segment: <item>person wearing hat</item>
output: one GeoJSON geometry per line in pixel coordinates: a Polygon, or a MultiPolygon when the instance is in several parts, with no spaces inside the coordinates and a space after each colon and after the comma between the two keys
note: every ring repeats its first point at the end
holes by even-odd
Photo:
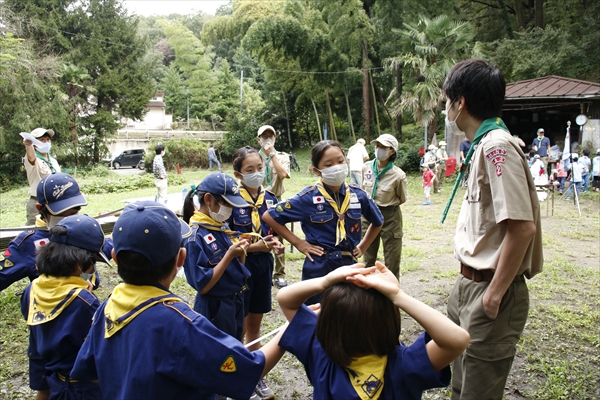
{"type": "Polygon", "coordinates": [[[115,287],[110,297],[98,308],[92,326],[71,370],[71,378],[80,381],[98,380],[104,399],[215,399],[217,393],[234,398],[250,398],[258,381],[274,366],[285,352],[278,347],[279,335],[257,351],[251,353],[239,341],[215,327],[207,317],[194,311],[184,300],[170,291],[171,284],[185,261],[187,252],[181,242],[191,239],[192,232],[189,226],[163,205],[152,201],[128,204],[116,222],[113,233],[114,249],[112,254],[123,282],[115,287]]]}
{"type": "Polygon", "coordinates": [[[429,169],[435,174],[437,170],[437,166],[438,162],[437,155],[436,157],[437,146],[430,144],[428,147],[428,151],[424,154],[423,159],[423,163],[428,165],[429,169]]]}
{"type": "MultiPolygon", "coordinates": [[[[395,276],[399,277],[402,248],[403,227],[402,214],[400,206],[406,202],[408,190],[405,172],[393,164],[397,157],[398,143],[397,139],[390,134],[383,134],[370,143],[376,146],[374,160],[368,162],[363,165],[364,183],[364,188],[369,198],[373,200],[380,210],[384,218],[383,227],[371,244],[364,253],[364,263],[368,266],[374,266],[376,261],[381,239],[383,245],[385,265],[393,272],[395,276]]],[[[370,223],[363,218],[362,223],[363,231],[366,231],[370,223]]]]}
{"type": "MultiPolygon", "coordinates": [[[[36,208],[40,216],[35,220],[36,229],[24,231],[11,241],[8,247],[0,256],[0,292],[17,281],[27,277],[32,280],[39,276],[35,261],[36,252],[48,242],[49,229],[53,227],[65,217],[78,213],[82,207],[88,204],[81,192],[75,179],[65,173],[58,173],[44,177],[39,183],[38,182],[36,208]]],[[[109,256],[112,249],[112,242],[107,239],[104,252],[109,256]]]]}
{"type": "Polygon", "coordinates": [[[597,156],[592,159],[592,186],[594,191],[600,191],[600,148],[596,150],[596,155],[597,156]]]}
{"type": "Polygon", "coordinates": [[[61,398],[68,392],[72,399],[103,399],[102,393],[97,382],[83,382],[71,381],[70,373],[77,355],[87,335],[95,312],[101,304],[91,291],[93,287],[91,280],[95,273],[95,265],[98,261],[109,264],[109,260],[103,252],[105,237],[99,223],[94,219],[86,215],[72,215],[61,220],[49,230],[48,244],[40,248],[36,258],[40,276],[32,281],[21,296],[21,310],[29,328],[30,382],[42,381],[49,389],[49,398],[61,398]]]}
{"type": "Polygon", "coordinates": [[[243,326],[246,310],[244,302],[245,296],[244,292],[248,290],[247,281],[251,274],[244,264],[246,252],[250,242],[246,239],[238,239],[238,232],[230,230],[226,222],[232,214],[232,207],[245,208],[249,205],[241,196],[238,184],[234,178],[221,172],[215,172],[206,176],[197,187],[193,188],[186,197],[183,208],[183,219],[192,227],[192,235],[183,243],[188,255],[184,265],[185,274],[188,282],[197,292],[194,303],[194,310],[207,317],[217,328],[241,341],[243,326]]]}
{"type": "Polygon", "coordinates": [[[446,141],[440,141],[439,146],[441,146],[437,149],[435,154],[438,162],[436,174],[436,178],[434,181],[434,193],[440,193],[442,189],[446,173],[446,163],[448,159],[448,155],[446,151],[446,141]]]}
{"type": "Polygon", "coordinates": [[[543,128],[539,128],[537,131],[537,137],[533,139],[532,145],[532,149],[536,151],[536,154],[540,156],[540,158],[544,165],[544,169],[546,169],[548,164],[548,157],[550,150],[551,145],[549,138],[545,137],[545,132],[543,128]]]}
{"type": "MultiPolygon", "coordinates": [[[[290,161],[289,154],[283,152],[279,152],[275,149],[276,137],[276,131],[271,125],[262,125],[257,132],[257,138],[260,148],[259,153],[262,157],[265,168],[265,176],[263,184],[264,189],[269,191],[275,194],[279,202],[282,200],[281,196],[285,191],[284,180],[290,178],[290,161]]],[[[282,253],[275,255],[275,266],[273,276],[275,285],[279,288],[287,286],[287,282],[285,278],[285,249],[282,253]]],[[[278,239],[283,243],[282,238],[278,239]]]]}
{"type": "Polygon", "coordinates": [[[55,133],[52,129],[37,128],[29,133],[43,144],[34,146],[31,140],[23,139],[23,143],[25,147],[26,154],[24,162],[24,166],[29,184],[29,192],[30,197],[27,203],[26,208],[27,217],[26,221],[26,225],[34,225],[36,216],[38,213],[36,206],[37,201],[36,196],[36,192],[38,184],[43,177],[56,173],[61,171],[60,167],[55,159],[50,156],[51,140],[55,133]]]}
{"type": "Polygon", "coordinates": [[[350,183],[357,185],[362,188],[363,180],[362,171],[364,162],[370,159],[367,151],[365,147],[365,140],[361,138],[357,140],[356,144],[350,147],[347,154],[347,158],[349,163],[350,173],[350,183]]]}

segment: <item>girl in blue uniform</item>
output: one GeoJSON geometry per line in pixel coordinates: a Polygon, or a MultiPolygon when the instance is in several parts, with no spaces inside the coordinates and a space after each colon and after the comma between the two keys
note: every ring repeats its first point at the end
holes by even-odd
{"type": "MultiPolygon", "coordinates": [[[[247,203],[247,207],[234,208],[232,215],[229,220],[229,225],[233,230],[242,233],[254,233],[264,238],[257,241],[248,247],[245,265],[252,275],[247,282],[248,289],[245,300],[247,315],[244,321],[245,342],[249,343],[260,337],[260,326],[264,313],[270,312],[272,301],[271,296],[272,278],[274,263],[272,251],[277,255],[284,248],[278,239],[272,236],[272,229],[260,219],[266,210],[275,206],[277,202],[276,196],[263,188],[262,183],[264,179],[264,165],[261,157],[255,148],[247,146],[237,150],[233,156],[233,162],[234,176],[240,180],[240,194],[247,203]]],[[[262,379],[256,389],[257,395],[262,399],[273,398],[274,394],[262,379]]],[[[260,343],[256,343],[247,349],[253,351],[260,349],[260,343]]]]}
{"type": "Polygon", "coordinates": [[[431,388],[448,386],[450,379],[450,363],[466,349],[469,341],[469,334],[440,313],[403,292],[395,275],[378,261],[375,267],[365,268],[363,264],[342,267],[323,277],[296,283],[280,290],[277,299],[283,312],[290,323],[279,343],[281,347],[294,354],[303,364],[314,391],[313,398],[319,399],[421,399],[423,391],[431,388]],[[426,329],[410,347],[399,342],[400,328],[399,307],[411,316],[426,329]],[[302,304],[307,298],[324,291],[319,316],[302,304]]]}
{"type": "MultiPolygon", "coordinates": [[[[381,229],[383,222],[383,217],[374,202],[368,199],[367,194],[356,185],[348,185],[345,181],[348,171],[346,158],[340,144],[336,141],[326,140],[318,143],[312,148],[311,157],[314,173],[320,178],[314,186],[308,187],[293,197],[281,202],[273,209],[268,210],[263,216],[263,220],[278,234],[291,243],[306,256],[302,272],[302,280],[325,276],[340,266],[354,264],[369,246],[381,229]],[[301,239],[288,229],[285,223],[300,221],[306,239],[301,239]],[[361,215],[371,223],[361,241],[361,215]]],[[[307,300],[307,304],[317,303],[320,296],[316,296],[307,300]]]]}
{"type": "Polygon", "coordinates": [[[194,303],[194,310],[207,318],[218,328],[241,341],[245,314],[244,299],[250,272],[244,265],[247,248],[249,244],[248,240],[238,238],[239,234],[229,229],[226,222],[232,214],[232,208],[247,207],[248,203],[239,195],[239,186],[233,177],[219,172],[215,172],[206,176],[198,187],[194,186],[184,201],[183,218],[192,227],[192,235],[184,241],[184,246],[187,250],[187,256],[184,265],[186,279],[191,286],[198,291],[194,303]]]}
{"type": "Polygon", "coordinates": [[[98,222],[86,215],[66,217],[50,230],[49,243],[45,246],[41,247],[37,255],[37,265],[40,275],[26,289],[21,300],[21,309],[30,331],[29,357],[42,359],[45,367],[30,372],[42,376],[31,376],[35,380],[42,379],[49,387],[51,399],[102,399],[102,393],[97,382],[78,382],[70,379],[70,374],[77,355],[88,333],[94,313],[100,304],[97,298],[91,293],[92,285],[90,279],[93,275],[96,261],[108,262],[102,251],[104,243],[104,234],[98,222]]]}

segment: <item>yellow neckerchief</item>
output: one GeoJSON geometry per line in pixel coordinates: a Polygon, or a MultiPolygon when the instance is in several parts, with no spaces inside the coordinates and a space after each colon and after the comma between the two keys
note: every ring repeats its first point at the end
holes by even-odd
{"type": "Polygon", "coordinates": [[[235,231],[229,229],[229,226],[225,223],[220,223],[214,220],[208,216],[196,210],[190,219],[190,223],[196,223],[204,228],[209,230],[216,231],[224,232],[230,239],[235,244],[238,240],[239,232],[235,231]]]}
{"type": "Polygon", "coordinates": [[[367,355],[356,359],[346,368],[350,381],[359,397],[363,400],[379,399],[384,385],[384,375],[388,357],[387,355],[382,357],[375,355],[367,355]]]}
{"type": "Polygon", "coordinates": [[[59,277],[49,276],[43,274],[31,282],[29,305],[29,309],[27,319],[27,325],[32,326],[39,325],[53,320],[77,297],[82,290],[87,290],[87,282],[78,276],[59,277]]]}
{"type": "Polygon", "coordinates": [[[47,227],[47,223],[43,220],[42,220],[40,215],[36,215],[35,220],[35,227],[47,227]]]}
{"type": "Polygon", "coordinates": [[[239,193],[245,201],[246,200],[252,207],[252,212],[251,216],[252,218],[253,232],[262,235],[262,231],[261,227],[259,210],[262,206],[264,202],[265,194],[262,186],[258,188],[259,194],[255,202],[252,197],[245,187],[241,183],[239,186],[239,193]]]}
{"type": "Polygon", "coordinates": [[[345,221],[344,223],[345,213],[348,211],[350,203],[350,190],[347,184],[344,181],[345,195],[340,208],[337,203],[329,194],[326,190],[323,185],[322,179],[319,179],[315,186],[316,186],[321,194],[333,209],[336,213],[338,217],[338,222],[336,228],[336,240],[335,247],[346,238],[345,221]]]}
{"type": "Polygon", "coordinates": [[[184,301],[177,296],[163,289],[153,286],[141,286],[122,283],[116,286],[107,302],[104,310],[105,322],[105,331],[104,338],[109,338],[124,327],[144,311],[156,304],[168,302],[180,302],[184,301]]]}

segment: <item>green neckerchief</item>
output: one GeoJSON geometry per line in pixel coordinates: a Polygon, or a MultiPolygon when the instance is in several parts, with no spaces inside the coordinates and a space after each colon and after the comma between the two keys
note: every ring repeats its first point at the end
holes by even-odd
{"type": "Polygon", "coordinates": [[[37,151],[35,151],[35,154],[37,158],[47,163],[50,169],[53,174],[57,172],[56,171],[50,159],[50,155],[48,153],[48,158],[45,158],[42,154],[37,151]]]}
{"type": "Polygon", "coordinates": [[[388,161],[387,165],[379,172],[378,173],[377,159],[374,159],[371,168],[375,176],[375,180],[374,181],[371,196],[371,198],[374,202],[378,181],[381,176],[382,176],[389,170],[394,167],[394,163],[390,161],[388,161]]]}
{"type": "Polygon", "coordinates": [[[263,187],[271,189],[272,187],[272,175],[270,163],[271,159],[275,154],[276,156],[276,151],[274,151],[273,155],[268,157],[264,154],[262,148],[259,151],[259,155],[260,155],[264,162],[265,170],[265,175],[263,187]]]}
{"type": "Polygon", "coordinates": [[[444,222],[458,187],[463,177],[465,171],[468,167],[476,146],[477,146],[482,139],[489,131],[497,129],[502,129],[509,133],[508,129],[500,117],[485,119],[480,127],[479,127],[473,140],[470,148],[460,168],[460,171],[451,193],[447,204],[443,212],[441,223],[444,222]]]}

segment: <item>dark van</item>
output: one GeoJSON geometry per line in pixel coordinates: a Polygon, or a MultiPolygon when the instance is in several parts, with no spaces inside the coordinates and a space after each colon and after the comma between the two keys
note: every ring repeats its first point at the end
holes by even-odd
{"type": "Polygon", "coordinates": [[[105,159],[104,161],[108,164],[109,168],[119,169],[123,167],[130,167],[135,168],[144,169],[144,161],[145,149],[128,149],[124,150],[117,154],[112,158],[105,159]]]}

